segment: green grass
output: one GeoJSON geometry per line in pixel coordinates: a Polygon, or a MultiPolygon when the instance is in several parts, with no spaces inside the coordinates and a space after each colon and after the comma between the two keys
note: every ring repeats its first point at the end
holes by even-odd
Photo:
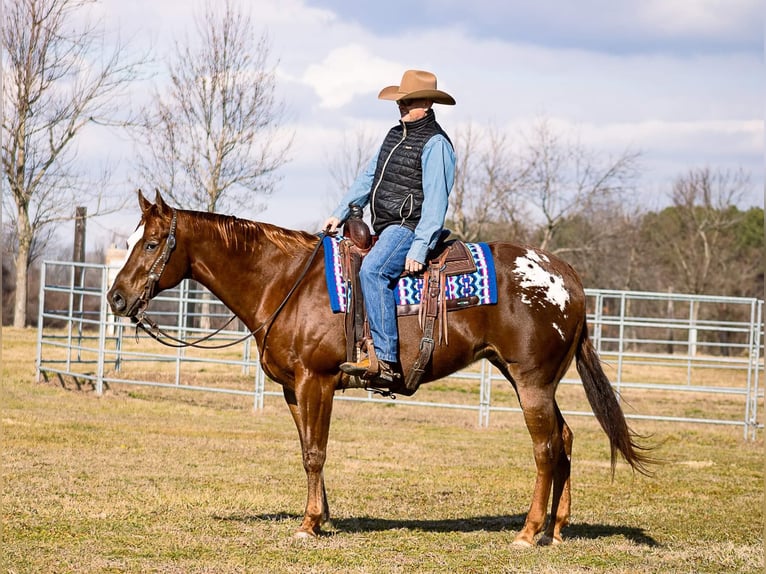
{"type": "MultiPolygon", "coordinates": [[[[493,413],[491,428],[478,429],[475,411],[336,402],[325,474],[335,524],[325,537],[306,541],[291,538],[302,516],[306,493],[297,434],[282,400],[267,397],[265,411],[254,413],[248,397],[118,386],[101,396],[34,381],[34,331],[3,331],[2,440],[2,551],[6,573],[121,572],[204,573],[279,572],[353,573],[488,572],[583,573],[587,572],[742,573],[763,572],[763,432],[755,443],[743,442],[741,429],[635,421],[638,431],[652,434],[664,463],[651,479],[632,474],[622,463],[611,481],[607,441],[594,419],[575,417],[568,421],[574,432],[572,525],[564,530],[565,543],[557,547],[522,549],[510,545],[529,506],[535,476],[529,437],[518,413],[493,413]]],[[[574,408],[562,399],[562,409],[574,408]]]]}

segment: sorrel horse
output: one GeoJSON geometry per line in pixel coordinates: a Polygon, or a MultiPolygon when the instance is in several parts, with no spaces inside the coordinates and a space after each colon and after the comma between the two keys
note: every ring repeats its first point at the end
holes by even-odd
{"type": "MultiPolygon", "coordinates": [[[[298,430],[309,491],[304,516],[296,537],[319,535],[323,522],[330,519],[323,475],[334,394],[345,382],[338,366],[345,360],[344,317],[331,311],[321,256],[306,266],[319,238],[315,235],[222,215],[171,208],[158,193],[153,204],[138,191],[142,215],[128,259],[107,295],[114,313],[124,316],[142,314],[150,298],[189,277],[202,283],[237,315],[255,336],[264,372],[283,387],[284,397],[298,430]]],[[[617,451],[633,469],[646,474],[651,460],[628,425],[587,333],[584,290],[576,273],[568,264],[540,250],[501,242],[490,244],[497,274],[498,304],[468,308],[450,314],[448,345],[437,345],[423,380],[429,382],[449,375],[484,357],[503,373],[516,391],[532,441],[537,474],[531,503],[524,525],[513,542],[527,546],[546,527],[539,544],[558,543],[570,515],[570,466],[573,436],[554,398],[558,384],[574,358],[592,409],[610,441],[613,473],[617,451]],[[550,519],[545,526],[548,499],[552,499],[550,519]]],[[[400,317],[400,357],[405,374],[418,354],[421,337],[417,317],[400,317]]]]}

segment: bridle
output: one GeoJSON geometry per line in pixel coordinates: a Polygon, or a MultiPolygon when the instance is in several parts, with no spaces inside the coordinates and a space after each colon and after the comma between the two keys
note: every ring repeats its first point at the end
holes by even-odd
{"type": "Polygon", "coordinates": [[[176,348],[193,347],[203,349],[220,349],[229,347],[239,344],[267,327],[262,346],[265,350],[268,331],[271,325],[288,301],[291,296],[305,277],[320,248],[327,233],[326,229],[319,234],[319,239],[307,262],[293,285],[280,304],[270,316],[256,328],[237,340],[226,343],[213,345],[200,345],[228,327],[237,317],[233,313],[226,323],[215,331],[193,341],[186,341],[179,339],[163,330],[158,324],[145,314],[153,291],[164,271],[176,244],[177,209],[172,209],[172,216],[169,233],[164,248],[149,270],[145,286],[141,296],[138,301],[139,305],[137,314],[130,318],[136,325],[136,336],[139,327],[151,337],[163,345],[176,348]],[[161,337],[168,339],[173,342],[164,341],[161,337]]]}
{"type": "Polygon", "coordinates": [[[151,295],[165,268],[172,252],[176,245],[176,241],[177,213],[176,209],[172,209],[172,215],[169,233],[162,252],[158,256],[149,270],[147,278],[142,295],[139,299],[139,307],[138,316],[143,317],[148,306],[151,295]]]}

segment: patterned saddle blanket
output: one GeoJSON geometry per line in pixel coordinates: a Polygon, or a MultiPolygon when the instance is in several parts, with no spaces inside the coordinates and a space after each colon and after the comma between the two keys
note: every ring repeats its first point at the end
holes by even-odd
{"type": "MultiPolygon", "coordinates": [[[[478,305],[493,304],[497,303],[497,289],[495,271],[492,255],[487,243],[465,243],[473,258],[476,271],[471,273],[464,273],[446,276],[444,294],[449,310],[478,305]]],[[[336,313],[346,313],[349,297],[348,288],[343,278],[342,261],[339,245],[342,238],[327,236],[323,239],[324,245],[325,274],[332,311],[336,313]]],[[[416,312],[420,304],[424,278],[420,275],[401,277],[395,290],[399,315],[416,312]]]]}

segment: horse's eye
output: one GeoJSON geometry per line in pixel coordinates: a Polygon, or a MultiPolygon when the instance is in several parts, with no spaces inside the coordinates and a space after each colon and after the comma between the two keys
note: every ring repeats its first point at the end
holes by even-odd
{"type": "Polygon", "coordinates": [[[151,251],[149,252],[156,250],[159,244],[158,242],[150,241],[151,242],[146,242],[145,247],[146,251],[151,251]]]}

